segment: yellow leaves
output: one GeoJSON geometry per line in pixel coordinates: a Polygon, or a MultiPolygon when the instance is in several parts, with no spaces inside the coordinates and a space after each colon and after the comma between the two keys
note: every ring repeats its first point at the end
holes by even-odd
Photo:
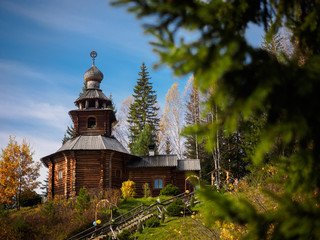
{"type": "Polygon", "coordinates": [[[132,198],[134,197],[136,193],[135,192],[135,183],[133,181],[129,180],[124,182],[123,181],[121,189],[122,195],[124,199],[132,198]]]}
{"type": "Polygon", "coordinates": [[[20,146],[14,137],[10,136],[8,145],[2,151],[0,162],[0,203],[6,203],[11,204],[13,200],[17,193],[25,189],[32,189],[36,188],[39,183],[35,181],[39,175],[40,163],[34,163],[33,158],[32,160],[33,153],[29,144],[27,144],[25,138],[20,146]]]}

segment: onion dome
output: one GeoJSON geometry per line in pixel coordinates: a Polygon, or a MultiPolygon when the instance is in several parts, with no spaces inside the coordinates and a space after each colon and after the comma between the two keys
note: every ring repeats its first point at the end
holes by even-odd
{"type": "Polygon", "coordinates": [[[103,74],[95,65],[95,59],[97,55],[97,52],[93,51],[90,54],[93,60],[93,64],[84,74],[84,78],[87,84],[87,88],[89,89],[93,88],[95,89],[99,89],[100,85],[101,82],[103,78],[103,74]]]}
{"type": "Polygon", "coordinates": [[[103,73],[94,65],[92,66],[85,72],[84,77],[85,81],[97,81],[101,82],[103,78],[103,73]]]}

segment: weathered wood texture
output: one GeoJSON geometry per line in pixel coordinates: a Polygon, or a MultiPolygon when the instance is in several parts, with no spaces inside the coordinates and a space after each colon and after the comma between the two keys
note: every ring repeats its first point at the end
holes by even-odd
{"type": "Polygon", "coordinates": [[[113,188],[119,189],[124,181],[128,178],[125,169],[125,165],[129,160],[130,156],[122,153],[105,150],[106,151],[99,151],[72,151],[65,153],[60,153],[53,156],[52,161],[49,165],[49,185],[49,197],[64,197],[69,198],[77,195],[82,187],[84,187],[92,194],[99,194],[108,189],[113,188]]]}
{"type": "Polygon", "coordinates": [[[152,196],[156,196],[160,194],[160,189],[155,188],[155,187],[154,183],[155,179],[162,179],[163,181],[163,186],[165,186],[169,184],[173,184],[174,180],[172,172],[172,168],[163,167],[159,168],[154,167],[156,168],[131,168],[128,170],[129,172],[128,178],[136,183],[136,192],[138,197],[142,197],[144,193],[143,192],[143,184],[148,183],[150,189],[152,193],[152,196]]]}
{"type": "MultiPolygon", "coordinates": [[[[173,184],[179,188],[180,192],[185,192],[185,179],[189,174],[185,171],[176,171],[174,168],[159,167],[155,168],[132,168],[128,169],[129,174],[127,178],[136,183],[136,189],[137,197],[143,197],[144,193],[143,186],[147,182],[153,196],[159,196],[161,189],[155,188],[155,179],[163,179],[163,187],[169,184],[173,184]]],[[[192,184],[187,180],[187,189],[192,191],[192,184]]],[[[198,171],[194,173],[198,176],[198,171]]]]}
{"type": "Polygon", "coordinates": [[[109,110],[104,110],[100,109],[102,110],[98,110],[76,111],[70,111],[70,114],[74,123],[74,127],[75,133],[76,135],[89,134],[98,134],[107,136],[111,136],[111,124],[112,112],[109,110]],[[90,118],[94,118],[96,119],[96,123],[95,128],[88,128],[88,119],[90,118]]]}

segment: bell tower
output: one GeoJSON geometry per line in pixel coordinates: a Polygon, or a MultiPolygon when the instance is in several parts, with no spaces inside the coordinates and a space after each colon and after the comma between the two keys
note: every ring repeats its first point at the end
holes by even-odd
{"type": "Polygon", "coordinates": [[[74,130],[76,136],[83,135],[102,135],[107,137],[111,137],[111,130],[112,124],[116,119],[112,107],[112,103],[110,99],[106,97],[100,88],[100,84],[103,79],[103,75],[101,71],[95,66],[95,59],[97,56],[97,52],[93,51],[90,54],[93,60],[93,64],[84,74],[84,78],[87,87],[84,93],[83,92],[77,100],[76,98],[75,104],[78,108],[77,110],[73,110],[69,112],[69,114],[74,124],[74,130]]]}

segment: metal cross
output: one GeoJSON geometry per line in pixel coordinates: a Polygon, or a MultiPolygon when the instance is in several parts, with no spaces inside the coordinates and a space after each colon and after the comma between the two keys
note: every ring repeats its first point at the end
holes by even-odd
{"type": "Polygon", "coordinates": [[[92,56],[93,62],[93,66],[95,63],[95,59],[97,56],[97,52],[96,51],[92,51],[90,54],[91,58],[92,56]]]}

